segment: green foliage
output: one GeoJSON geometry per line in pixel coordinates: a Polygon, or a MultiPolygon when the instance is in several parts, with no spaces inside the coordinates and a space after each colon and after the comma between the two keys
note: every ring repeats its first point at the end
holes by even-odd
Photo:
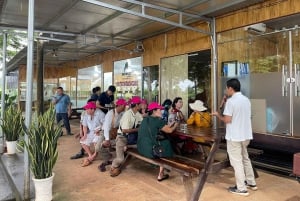
{"type": "MultiPolygon", "coordinates": [[[[5,31],[7,32],[7,61],[8,61],[16,55],[19,51],[25,47],[26,35],[26,34],[27,33],[14,30],[9,30],[5,31]]],[[[1,35],[0,38],[0,46],[2,49],[3,45],[3,35],[1,35]]],[[[4,52],[0,51],[0,59],[2,62],[3,58],[3,53],[4,52]]]]}
{"type": "Polygon", "coordinates": [[[18,140],[19,136],[24,134],[22,129],[24,125],[24,117],[22,116],[22,112],[18,107],[14,105],[11,105],[5,110],[3,119],[1,119],[1,124],[2,130],[5,136],[5,139],[8,141],[14,141],[18,140]]]}
{"type": "MultiPolygon", "coordinates": [[[[5,94],[4,101],[5,99],[5,108],[8,107],[14,103],[15,103],[17,96],[18,95],[11,95],[5,94]]],[[[0,97],[2,97],[2,93],[0,90],[0,97]]]]}
{"type": "Polygon", "coordinates": [[[58,157],[57,142],[60,135],[62,131],[61,124],[55,124],[55,111],[53,106],[51,105],[49,109],[43,114],[39,115],[36,119],[32,121],[30,128],[26,130],[28,137],[28,143],[25,142],[25,146],[28,151],[31,169],[33,174],[36,179],[43,179],[52,176],[53,168],[56,162],[58,157]]]}

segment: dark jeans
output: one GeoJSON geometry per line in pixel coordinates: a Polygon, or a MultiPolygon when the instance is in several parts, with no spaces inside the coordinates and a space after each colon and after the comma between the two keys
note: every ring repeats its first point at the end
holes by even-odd
{"type": "Polygon", "coordinates": [[[56,118],[57,122],[61,122],[59,121],[63,120],[63,123],[67,131],[67,134],[70,134],[71,132],[69,120],[68,115],[67,113],[56,113],[56,118]]]}

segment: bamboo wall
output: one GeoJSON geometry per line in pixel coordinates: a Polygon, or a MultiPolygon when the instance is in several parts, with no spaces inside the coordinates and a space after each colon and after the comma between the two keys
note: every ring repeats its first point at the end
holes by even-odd
{"type": "MultiPolygon", "coordinates": [[[[184,54],[201,50],[210,49],[211,47],[211,38],[203,34],[192,31],[180,29],[176,29],[163,34],[161,34],[144,40],[143,43],[145,51],[143,54],[143,66],[148,66],[159,65],[161,58],[184,54]]],[[[216,19],[216,29],[218,33],[249,25],[284,16],[300,13],[300,5],[299,0],[270,0],[262,3],[221,16],[216,19]]],[[[139,54],[134,54],[130,55],[128,52],[116,50],[111,50],[103,53],[91,56],[76,62],[70,62],[65,64],[60,67],[45,67],[45,78],[51,77],[52,78],[70,76],[77,76],[77,69],[92,66],[98,64],[102,64],[103,70],[105,72],[113,71],[113,62],[120,60],[139,56],[139,54]]],[[[244,56],[241,50],[242,46],[238,48],[233,48],[229,51],[219,51],[219,61],[227,60],[234,57],[243,60],[244,56]]],[[[197,23],[196,26],[202,29],[208,29],[208,25],[205,23],[197,23]]],[[[24,80],[26,74],[21,66],[20,71],[20,80],[24,80]]],[[[130,44],[127,49],[134,49],[134,44],[130,44]]],[[[219,47],[228,49],[230,47],[219,47]]],[[[238,42],[235,46],[239,46],[238,42]]]]}
{"type": "Polygon", "coordinates": [[[217,18],[216,22],[216,26],[217,32],[220,32],[257,23],[276,18],[290,15],[295,14],[300,12],[300,4],[299,0],[268,0],[270,1],[265,1],[256,5],[243,9],[231,13],[217,18]]]}
{"type": "MultiPolygon", "coordinates": [[[[64,77],[70,76],[72,77],[76,77],[77,75],[78,68],[77,68],[76,64],[72,63],[70,63],[69,66],[60,67],[56,67],[50,66],[45,67],[44,79],[52,79],[64,77]]],[[[26,81],[26,67],[27,66],[23,65],[19,67],[19,82],[23,82],[26,81]]],[[[36,65],[34,68],[34,80],[36,80],[36,65]]]]}

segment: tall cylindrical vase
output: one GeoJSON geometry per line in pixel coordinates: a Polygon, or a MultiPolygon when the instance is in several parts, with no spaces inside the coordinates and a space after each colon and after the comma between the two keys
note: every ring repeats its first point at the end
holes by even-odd
{"type": "Polygon", "coordinates": [[[6,141],[7,150],[7,154],[15,154],[16,152],[16,142],[18,141],[6,141]]]}
{"type": "Polygon", "coordinates": [[[55,174],[53,173],[52,172],[52,176],[48,178],[44,179],[38,179],[32,178],[34,182],[35,192],[35,201],[51,201],[52,199],[52,189],[53,179],[55,174]]]}

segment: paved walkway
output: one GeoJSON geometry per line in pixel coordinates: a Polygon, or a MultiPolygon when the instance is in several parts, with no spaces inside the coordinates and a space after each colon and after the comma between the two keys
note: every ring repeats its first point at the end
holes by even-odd
{"type": "MultiPolygon", "coordinates": [[[[170,178],[162,182],[156,180],[158,169],[153,166],[141,161],[134,159],[118,177],[111,178],[108,171],[100,173],[97,167],[101,162],[99,158],[89,166],[85,167],[81,167],[81,163],[82,159],[70,160],[70,156],[78,152],[80,148],[78,141],[72,136],[63,135],[59,140],[59,157],[56,165],[54,169],[55,175],[53,189],[54,201],[185,201],[185,194],[180,175],[175,172],[170,172],[170,178]]],[[[233,194],[227,192],[227,188],[234,184],[234,176],[232,168],[226,168],[215,174],[210,174],[201,195],[199,200],[204,201],[296,201],[300,201],[300,185],[295,179],[276,176],[262,171],[258,171],[260,177],[257,180],[259,190],[255,191],[250,191],[250,195],[246,197],[233,194]]],[[[72,132],[76,134],[80,125],[78,120],[72,120],[72,132]]],[[[0,194],[4,193],[3,185],[0,182],[0,194]]],[[[7,179],[3,178],[1,173],[0,181],[7,182],[7,179]]],[[[21,164],[17,166],[22,170],[24,166],[21,164]]],[[[196,183],[198,176],[192,180],[196,183]]],[[[9,199],[6,194],[6,199],[0,199],[1,201],[9,199]]],[[[4,163],[7,156],[3,155],[4,163]]]]}
{"type": "MultiPolygon", "coordinates": [[[[101,162],[100,158],[93,162],[90,166],[84,167],[80,165],[82,159],[72,160],[69,159],[72,154],[77,153],[80,149],[78,141],[72,136],[64,136],[59,139],[59,158],[54,170],[55,174],[53,190],[54,194],[54,200],[61,201],[69,201],[73,200],[88,201],[185,201],[185,192],[182,184],[180,175],[175,172],[170,172],[170,178],[162,182],[156,180],[158,169],[142,161],[134,160],[127,167],[118,177],[112,178],[109,174],[109,170],[103,173],[98,171],[97,167],[101,162]]],[[[250,195],[246,197],[232,194],[227,191],[228,186],[234,185],[234,176],[232,168],[222,169],[218,174],[210,174],[202,192],[201,196],[199,200],[212,201],[241,201],[245,200],[250,201],[300,201],[300,185],[296,180],[288,178],[284,178],[260,171],[258,171],[260,177],[257,180],[259,190],[255,191],[250,191],[250,195]]],[[[72,120],[73,130],[74,133],[78,132],[78,120],[72,120]]],[[[196,184],[197,177],[193,179],[196,184]]]]}

